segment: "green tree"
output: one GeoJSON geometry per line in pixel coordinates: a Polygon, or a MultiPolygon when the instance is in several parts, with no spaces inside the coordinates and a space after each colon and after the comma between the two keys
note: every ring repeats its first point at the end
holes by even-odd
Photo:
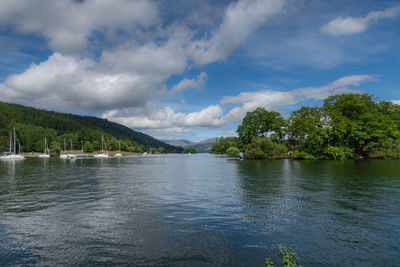
{"type": "Polygon", "coordinates": [[[258,137],[264,137],[271,136],[271,138],[279,141],[283,140],[285,125],[286,124],[284,119],[279,112],[268,111],[261,107],[260,107],[255,110],[251,112],[248,112],[243,120],[242,124],[238,126],[237,132],[240,140],[245,144],[249,144],[253,138],[258,137]]]}
{"type": "Polygon", "coordinates": [[[187,147],[189,148],[185,148],[182,152],[184,154],[190,154],[188,153],[193,154],[197,153],[196,149],[192,147],[187,147]]]}
{"type": "Polygon", "coordinates": [[[288,122],[287,132],[288,136],[289,143],[292,147],[292,149],[300,149],[308,154],[321,155],[324,147],[327,145],[328,137],[325,119],[321,109],[317,107],[303,107],[296,111],[292,112],[288,122]]]}
{"type": "Polygon", "coordinates": [[[216,154],[225,154],[228,148],[232,147],[238,147],[238,142],[237,138],[233,137],[228,137],[224,138],[222,137],[218,139],[217,140],[213,145],[210,152],[216,154]]]}
{"type": "Polygon", "coordinates": [[[240,150],[236,147],[232,146],[230,147],[226,150],[226,154],[233,157],[239,157],[240,153],[240,150]]]}

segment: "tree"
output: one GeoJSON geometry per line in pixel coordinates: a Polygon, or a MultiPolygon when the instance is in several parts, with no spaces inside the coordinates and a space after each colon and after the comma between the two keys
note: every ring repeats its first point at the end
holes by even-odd
{"type": "Polygon", "coordinates": [[[328,138],[325,120],[324,116],[321,109],[317,107],[303,107],[296,111],[292,112],[288,122],[287,132],[289,141],[293,149],[299,149],[309,154],[318,155],[322,153],[322,150],[326,145],[328,138]]]}
{"type": "Polygon", "coordinates": [[[182,152],[184,154],[190,154],[188,153],[193,154],[197,153],[196,149],[192,147],[187,147],[189,148],[185,148],[182,152]]]}
{"type": "Polygon", "coordinates": [[[224,138],[222,137],[218,139],[213,145],[210,152],[214,154],[225,154],[227,151],[227,149],[233,146],[234,147],[238,147],[238,142],[237,138],[233,137],[228,137],[224,138]]]}
{"type": "Polygon", "coordinates": [[[239,157],[240,153],[240,150],[236,147],[232,146],[230,147],[226,150],[226,154],[233,157],[239,157]]]}
{"type": "Polygon", "coordinates": [[[272,139],[280,141],[283,139],[285,123],[284,119],[279,112],[268,111],[261,107],[251,112],[248,112],[243,120],[242,124],[238,126],[237,132],[240,140],[245,144],[249,144],[253,138],[258,137],[265,137],[270,136],[272,139]]]}

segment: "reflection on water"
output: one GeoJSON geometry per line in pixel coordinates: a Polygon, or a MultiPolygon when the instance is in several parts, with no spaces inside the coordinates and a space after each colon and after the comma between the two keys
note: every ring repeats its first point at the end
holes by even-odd
{"type": "Polygon", "coordinates": [[[0,162],[0,265],[31,264],[55,265],[66,264],[78,265],[119,264],[146,265],[226,265],[263,266],[266,256],[276,260],[277,246],[281,244],[292,246],[303,259],[303,265],[325,265],[358,266],[396,265],[400,254],[400,206],[400,161],[297,161],[283,160],[261,161],[239,161],[220,156],[199,154],[195,155],[159,155],[147,158],[139,157],[70,160],[50,159],[29,159],[17,162],[0,162]]]}

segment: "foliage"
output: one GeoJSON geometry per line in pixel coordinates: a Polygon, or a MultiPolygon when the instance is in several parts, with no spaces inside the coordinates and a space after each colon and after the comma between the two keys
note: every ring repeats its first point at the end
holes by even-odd
{"type": "Polygon", "coordinates": [[[301,152],[297,151],[295,151],[297,152],[293,153],[293,158],[296,159],[313,160],[316,158],[312,155],[307,153],[308,152],[300,151],[301,152]]]}
{"type": "Polygon", "coordinates": [[[230,147],[226,150],[226,154],[233,157],[239,157],[240,153],[240,150],[236,147],[232,146],[230,147]]]}
{"type": "Polygon", "coordinates": [[[185,148],[182,152],[182,153],[187,154],[193,154],[197,153],[196,149],[192,147],[189,147],[185,148]]]}
{"type": "Polygon", "coordinates": [[[9,140],[10,130],[14,127],[16,128],[18,141],[25,151],[38,151],[40,152],[44,150],[44,137],[46,137],[52,154],[58,153],[64,149],[64,140],[66,140],[66,149],[70,151],[72,142],[72,149],[81,149],[81,141],[84,141],[84,149],[88,152],[99,150],[101,149],[101,135],[104,135],[108,149],[118,150],[118,140],[121,140],[121,150],[133,152],[146,150],[152,147],[163,147],[165,152],[179,152],[183,149],[168,145],[148,135],[134,131],[129,128],[119,124],[95,117],[74,115],[36,109],[14,104],[9,104],[0,102],[0,151],[7,151],[9,148],[9,140]]]}
{"type": "Polygon", "coordinates": [[[334,95],[325,99],[322,107],[303,107],[291,113],[286,122],[278,112],[267,111],[262,107],[246,114],[241,125],[237,127],[238,138],[221,138],[212,148],[213,153],[227,153],[227,149],[233,146],[244,152],[244,157],[248,159],[260,159],[283,158],[288,150],[295,151],[292,158],[299,159],[337,159],[360,158],[400,158],[400,106],[387,101],[375,102],[370,94],[354,94],[350,93],[334,95]]]}
{"type": "Polygon", "coordinates": [[[228,148],[233,147],[238,147],[238,142],[237,138],[233,137],[229,137],[225,138],[221,137],[215,142],[211,149],[211,153],[216,154],[224,154],[226,153],[228,148]]]}
{"type": "Polygon", "coordinates": [[[342,160],[348,158],[352,158],[354,157],[354,153],[353,152],[350,148],[346,147],[340,147],[328,146],[324,151],[324,157],[322,158],[329,159],[338,160],[342,160]]]}
{"type": "MultiPolygon", "coordinates": [[[[280,259],[281,258],[283,266],[286,267],[295,267],[300,266],[299,264],[300,258],[293,250],[293,249],[289,247],[285,247],[281,245],[279,247],[280,252],[279,255],[280,259]]],[[[266,260],[266,266],[269,267],[273,267],[275,266],[273,262],[268,257],[266,260]]]]}
{"type": "Polygon", "coordinates": [[[251,112],[248,112],[243,120],[242,124],[238,127],[237,131],[239,138],[242,143],[247,144],[251,142],[253,138],[258,137],[266,137],[270,135],[272,139],[278,140],[282,140],[284,133],[285,121],[279,112],[268,111],[261,107],[251,112]]]}
{"type": "Polygon", "coordinates": [[[253,138],[252,142],[247,146],[247,148],[244,153],[244,157],[247,159],[272,159],[283,158],[285,157],[287,152],[287,148],[283,145],[275,142],[268,138],[253,138]]]}
{"type": "Polygon", "coordinates": [[[394,140],[390,138],[388,138],[378,143],[376,142],[372,142],[368,144],[365,148],[369,158],[386,159],[400,159],[400,140],[394,140]]]}

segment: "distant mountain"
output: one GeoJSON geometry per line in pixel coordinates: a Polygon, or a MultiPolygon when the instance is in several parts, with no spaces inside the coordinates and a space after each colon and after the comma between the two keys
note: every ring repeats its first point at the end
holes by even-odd
{"type": "Polygon", "coordinates": [[[191,147],[195,148],[197,152],[201,153],[210,152],[211,149],[214,143],[216,142],[217,138],[210,138],[212,139],[208,139],[198,142],[194,142],[187,140],[163,140],[165,143],[176,146],[180,146],[183,148],[191,147]]]}
{"type": "Polygon", "coordinates": [[[183,148],[192,145],[190,144],[194,143],[188,140],[161,140],[161,141],[166,143],[170,145],[183,147],[183,148]]]}
{"type": "Polygon", "coordinates": [[[81,148],[81,140],[85,140],[85,143],[92,145],[94,150],[98,149],[98,145],[101,139],[102,134],[106,137],[109,147],[118,149],[118,140],[121,140],[121,148],[125,147],[127,151],[155,148],[162,147],[165,152],[182,152],[182,148],[167,144],[148,135],[140,132],[135,131],[123,125],[100,118],[89,116],[83,116],[36,109],[20,105],[0,102],[0,150],[3,151],[8,148],[8,138],[10,129],[14,127],[16,128],[21,144],[25,151],[39,151],[43,145],[43,139],[46,135],[49,144],[53,143],[53,147],[62,145],[65,138],[74,142],[73,146],[77,148],[81,148]]]}

